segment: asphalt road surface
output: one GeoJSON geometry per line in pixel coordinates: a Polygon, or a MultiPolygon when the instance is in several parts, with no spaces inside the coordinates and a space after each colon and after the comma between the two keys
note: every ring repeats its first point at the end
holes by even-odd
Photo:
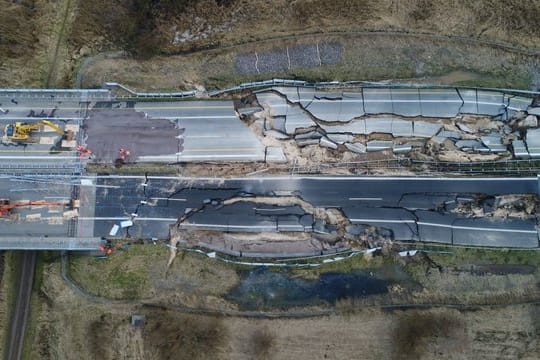
{"type": "MultiPolygon", "coordinates": [[[[383,225],[391,230],[396,240],[416,240],[468,245],[531,247],[538,247],[538,234],[534,218],[521,220],[469,219],[450,212],[441,212],[440,207],[470,201],[480,195],[484,197],[509,194],[538,194],[538,178],[462,178],[376,177],[278,177],[233,179],[221,181],[213,179],[180,179],[176,177],[105,177],[97,179],[94,222],[94,235],[103,237],[126,235],[148,239],[169,237],[169,226],[177,222],[178,218],[186,214],[190,214],[190,223],[199,223],[201,228],[229,231],[249,230],[254,227],[279,229],[279,219],[273,214],[223,207],[222,200],[237,196],[245,197],[247,202],[253,196],[291,196],[300,198],[317,207],[340,208],[348,217],[352,224],[383,225]],[[116,235],[109,234],[114,225],[118,226],[116,235]],[[205,213],[189,211],[203,208],[205,213]]],[[[296,214],[293,209],[284,210],[281,220],[290,225],[309,227],[301,217],[306,214],[296,214]],[[299,220],[294,224],[294,216],[299,220]]]]}

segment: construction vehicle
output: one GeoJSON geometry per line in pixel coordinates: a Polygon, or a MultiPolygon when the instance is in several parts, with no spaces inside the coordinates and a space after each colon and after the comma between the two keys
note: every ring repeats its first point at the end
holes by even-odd
{"type": "Polygon", "coordinates": [[[9,140],[13,142],[33,142],[31,138],[31,132],[38,130],[42,126],[47,126],[51,128],[59,134],[63,136],[65,133],[60,127],[53,123],[47,120],[43,120],[33,123],[28,123],[18,122],[6,125],[4,132],[4,134],[7,138],[9,140]]]}
{"type": "Polygon", "coordinates": [[[54,202],[42,201],[31,201],[15,203],[10,201],[9,199],[0,199],[0,218],[9,218],[12,214],[11,210],[17,208],[29,207],[34,206],[60,206],[62,207],[70,205],[67,203],[54,202]]]}

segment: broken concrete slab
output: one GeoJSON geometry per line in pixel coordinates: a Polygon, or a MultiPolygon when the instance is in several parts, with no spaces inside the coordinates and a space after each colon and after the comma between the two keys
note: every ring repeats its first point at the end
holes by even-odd
{"type": "Polygon", "coordinates": [[[319,139],[323,136],[320,132],[316,131],[309,131],[309,132],[297,134],[293,137],[297,140],[312,139],[319,139]]]}
{"type": "Polygon", "coordinates": [[[413,128],[413,123],[414,122],[405,120],[397,119],[393,119],[391,127],[391,132],[394,137],[411,137],[414,135],[413,128]]]}
{"type": "Polygon", "coordinates": [[[532,158],[540,158],[540,128],[536,128],[538,129],[528,129],[526,135],[525,142],[526,140],[527,149],[529,153],[532,158]]]}
{"type": "Polygon", "coordinates": [[[456,126],[462,131],[471,134],[475,133],[475,131],[465,124],[461,123],[457,123],[456,126]]]}
{"type": "Polygon", "coordinates": [[[286,133],[286,127],[285,125],[286,121],[286,117],[284,116],[277,116],[270,119],[271,127],[273,129],[279,131],[283,133],[286,133]]]}
{"type": "Polygon", "coordinates": [[[461,139],[461,135],[458,132],[446,130],[441,130],[436,136],[448,138],[456,140],[460,140],[461,139]]]}
{"type": "Polygon", "coordinates": [[[349,123],[340,125],[331,125],[321,124],[321,126],[326,132],[333,133],[346,133],[357,134],[362,135],[367,134],[365,120],[361,119],[362,120],[354,120],[349,123]]]}
{"type": "Polygon", "coordinates": [[[365,119],[366,129],[366,134],[377,133],[385,133],[392,134],[392,123],[395,118],[387,117],[382,117],[380,118],[369,118],[365,119]]]}
{"type": "Polygon", "coordinates": [[[488,136],[481,136],[480,140],[485,146],[489,147],[492,145],[498,145],[502,144],[502,140],[500,136],[496,135],[490,135],[488,136]]]}
{"type": "Polygon", "coordinates": [[[296,107],[291,107],[289,112],[286,117],[285,128],[285,132],[289,134],[294,134],[297,129],[307,128],[312,127],[317,125],[310,117],[307,113],[300,108],[296,107]]]}
{"type": "Polygon", "coordinates": [[[460,149],[468,148],[469,149],[478,149],[483,148],[483,146],[481,142],[477,140],[460,140],[455,143],[456,147],[457,147],[460,149]]]}
{"type": "Polygon", "coordinates": [[[540,116],[540,107],[532,107],[528,109],[527,108],[527,113],[531,115],[533,115],[540,116]]]}
{"type": "Polygon", "coordinates": [[[352,135],[346,134],[333,134],[329,133],[328,135],[327,133],[327,138],[334,142],[338,144],[342,144],[346,142],[351,142],[355,139],[354,138],[352,135]]]}
{"type": "Polygon", "coordinates": [[[367,142],[367,151],[369,152],[376,151],[380,151],[392,148],[394,142],[390,141],[381,141],[373,140],[375,141],[371,141],[367,142]]]}
{"type": "Polygon", "coordinates": [[[520,140],[514,140],[512,143],[513,150],[515,158],[520,159],[530,159],[529,152],[528,152],[524,141],[520,140]]]}
{"type": "Polygon", "coordinates": [[[337,149],[337,144],[325,137],[322,137],[319,141],[320,146],[332,149],[337,149]]]}
{"type": "Polygon", "coordinates": [[[412,151],[412,146],[409,144],[402,144],[398,145],[394,144],[393,149],[393,153],[396,154],[408,153],[412,151]]]}
{"type": "Polygon", "coordinates": [[[357,142],[353,143],[346,143],[344,144],[347,149],[352,152],[357,153],[365,153],[366,151],[366,147],[364,144],[357,142]]]}
{"type": "Polygon", "coordinates": [[[290,138],[290,136],[279,131],[275,130],[266,130],[265,132],[264,130],[264,135],[267,136],[280,140],[285,140],[290,138]]]}
{"type": "Polygon", "coordinates": [[[418,137],[429,138],[433,136],[438,133],[442,126],[441,124],[418,121],[415,121],[413,125],[413,133],[415,137],[418,137]]]}
{"type": "Polygon", "coordinates": [[[265,93],[259,93],[255,96],[257,96],[257,100],[260,105],[268,107],[271,115],[274,116],[284,116],[287,114],[288,106],[286,99],[279,95],[271,92],[265,93]]]}
{"type": "Polygon", "coordinates": [[[306,232],[307,231],[313,231],[313,228],[314,218],[312,214],[305,214],[300,218],[299,223],[303,225],[306,232]]]}
{"type": "Polygon", "coordinates": [[[346,233],[351,236],[358,236],[364,234],[368,228],[368,226],[364,225],[347,225],[345,228],[346,233]]]}
{"type": "Polygon", "coordinates": [[[296,142],[297,146],[302,147],[310,145],[318,145],[320,139],[303,139],[299,140],[296,140],[296,142]]]}
{"type": "Polygon", "coordinates": [[[282,148],[280,147],[267,147],[266,150],[266,159],[265,157],[266,162],[275,163],[285,163],[287,162],[287,158],[282,148]]]}

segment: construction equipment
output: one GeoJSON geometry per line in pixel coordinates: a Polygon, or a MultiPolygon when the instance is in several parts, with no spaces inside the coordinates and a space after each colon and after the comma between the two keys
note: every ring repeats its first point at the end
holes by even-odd
{"type": "Polygon", "coordinates": [[[18,122],[6,125],[4,133],[8,140],[15,142],[32,142],[31,135],[32,132],[38,130],[42,126],[47,126],[51,128],[59,134],[63,136],[65,133],[60,127],[53,123],[47,120],[43,120],[33,123],[28,123],[18,122]]]}
{"type": "Polygon", "coordinates": [[[12,209],[25,207],[36,206],[60,206],[62,207],[70,205],[68,203],[53,202],[43,201],[32,201],[15,203],[10,201],[9,199],[0,199],[0,218],[8,217],[12,214],[11,211],[12,209]]]}

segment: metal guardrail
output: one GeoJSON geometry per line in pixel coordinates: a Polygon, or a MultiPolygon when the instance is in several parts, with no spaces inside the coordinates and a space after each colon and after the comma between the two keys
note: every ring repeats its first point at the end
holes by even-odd
{"type": "Polygon", "coordinates": [[[534,91],[514,89],[488,88],[483,88],[468,86],[435,85],[431,84],[396,84],[379,82],[361,81],[354,81],[340,82],[336,81],[328,82],[311,82],[299,80],[283,79],[272,79],[268,80],[244,83],[236,86],[225,89],[207,92],[209,96],[215,96],[231,92],[235,92],[249,89],[253,89],[279,85],[280,86],[296,86],[320,88],[336,87],[359,86],[370,88],[424,88],[457,89],[467,89],[489,91],[495,91],[510,94],[517,94],[531,97],[540,95],[540,91],[534,91]]]}
{"type": "MultiPolygon", "coordinates": [[[[126,86],[119,83],[113,82],[106,82],[104,86],[111,88],[118,88],[123,90],[132,95],[127,97],[148,98],[178,98],[193,97],[196,95],[196,91],[194,90],[179,92],[158,92],[154,93],[146,92],[137,92],[131,89],[126,86]]],[[[121,98],[121,96],[115,96],[115,98],[121,98]]]]}

